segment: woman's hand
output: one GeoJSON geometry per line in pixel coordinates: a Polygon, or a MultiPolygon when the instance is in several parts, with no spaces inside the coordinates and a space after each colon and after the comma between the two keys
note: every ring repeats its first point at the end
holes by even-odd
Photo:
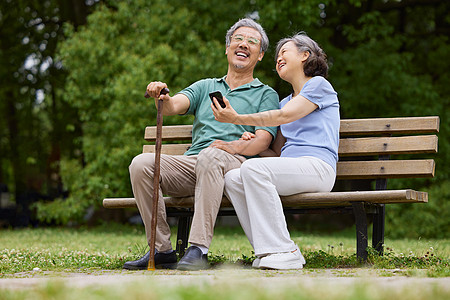
{"type": "Polygon", "coordinates": [[[257,136],[253,133],[249,132],[244,132],[241,137],[240,140],[251,140],[251,139],[256,137],[257,136]]]}
{"type": "Polygon", "coordinates": [[[227,106],[223,109],[215,98],[213,98],[213,102],[211,105],[212,110],[216,120],[221,122],[228,123],[232,123],[237,124],[236,122],[238,117],[238,113],[234,110],[228,100],[224,97],[223,96],[223,100],[226,105],[227,106]]]}

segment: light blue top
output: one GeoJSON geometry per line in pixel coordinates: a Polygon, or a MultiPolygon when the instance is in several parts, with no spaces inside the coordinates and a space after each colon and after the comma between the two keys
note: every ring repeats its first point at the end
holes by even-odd
{"type": "MultiPolygon", "coordinates": [[[[282,134],[286,138],[286,142],[281,151],[281,157],[291,157],[312,156],[321,159],[333,167],[335,171],[338,158],[339,134],[340,122],[339,103],[337,94],[330,83],[323,77],[319,76],[315,76],[305,83],[300,93],[304,97],[310,101],[318,105],[318,108],[308,115],[295,121],[280,126],[282,134]]],[[[280,109],[293,98],[291,94],[280,102],[280,109]]]]}
{"type": "Polygon", "coordinates": [[[178,93],[186,95],[189,99],[190,105],[186,114],[193,114],[195,117],[193,124],[192,141],[192,145],[184,155],[193,155],[197,154],[203,149],[207,147],[215,140],[231,141],[238,140],[245,131],[254,132],[259,129],[267,130],[275,138],[278,127],[264,127],[256,126],[238,125],[216,121],[211,108],[211,101],[209,97],[209,92],[219,91],[227,98],[234,109],[240,114],[250,114],[279,108],[279,98],[277,93],[272,88],[256,79],[249,83],[231,90],[225,80],[226,76],[222,78],[211,78],[198,81],[178,93]]]}

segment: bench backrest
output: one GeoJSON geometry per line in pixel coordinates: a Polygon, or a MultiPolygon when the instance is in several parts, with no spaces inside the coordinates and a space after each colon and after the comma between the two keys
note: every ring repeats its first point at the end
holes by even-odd
{"type": "MultiPolygon", "coordinates": [[[[438,138],[436,134],[439,130],[439,116],[427,117],[378,118],[368,119],[342,119],[340,127],[339,162],[337,168],[337,179],[367,179],[390,178],[433,177],[435,170],[435,163],[433,159],[411,159],[409,155],[391,161],[392,155],[438,153],[438,138]]],[[[175,125],[173,126],[164,126],[162,132],[163,139],[162,154],[181,155],[191,146],[192,125],[175,125]]],[[[145,129],[145,141],[154,142],[156,138],[156,126],[150,126],[145,129]]],[[[154,153],[155,145],[144,145],[143,153],[154,153]]]]}

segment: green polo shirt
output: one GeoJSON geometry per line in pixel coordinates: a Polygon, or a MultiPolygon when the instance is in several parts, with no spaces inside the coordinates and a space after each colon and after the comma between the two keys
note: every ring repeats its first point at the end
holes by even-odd
{"type": "Polygon", "coordinates": [[[254,132],[259,129],[267,130],[275,138],[278,127],[267,127],[240,125],[219,122],[215,120],[211,107],[211,101],[209,97],[209,93],[215,91],[220,91],[228,100],[237,113],[242,114],[250,114],[270,110],[279,109],[279,98],[277,93],[270,87],[255,79],[250,83],[241,86],[233,90],[227,84],[224,78],[211,78],[198,81],[178,93],[186,95],[189,98],[190,106],[186,114],[191,114],[195,116],[193,124],[192,145],[184,155],[195,155],[208,146],[215,140],[231,141],[238,140],[245,131],[254,132]]]}

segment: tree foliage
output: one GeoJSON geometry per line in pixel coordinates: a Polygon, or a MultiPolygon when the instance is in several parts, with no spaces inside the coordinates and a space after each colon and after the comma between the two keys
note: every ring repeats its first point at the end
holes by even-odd
{"type": "Polygon", "coordinates": [[[53,198],[62,194],[62,184],[59,174],[59,162],[62,156],[67,157],[73,156],[74,145],[80,135],[76,111],[61,100],[65,74],[54,55],[58,43],[64,38],[62,28],[63,22],[72,22],[76,25],[83,21],[88,10],[83,3],[79,4],[78,15],[72,9],[72,3],[47,0],[43,1],[5,0],[0,3],[0,75],[2,82],[0,89],[0,183],[8,186],[17,207],[18,225],[28,225],[30,204],[40,198],[53,198]]]}
{"type": "MultiPolygon", "coordinates": [[[[226,68],[225,47],[215,39],[203,39],[194,26],[197,15],[186,7],[181,7],[162,1],[154,1],[151,6],[145,5],[146,1],[122,2],[110,3],[113,8],[102,5],[88,19],[88,26],[81,28],[76,32],[68,25],[66,29],[68,39],[61,49],[60,54],[65,67],[69,72],[66,87],[65,99],[79,110],[83,126],[83,160],[63,161],[66,181],[71,184],[71,196],[65,201],[72,209],[68,215],[65,204],[57,203],[49,204],[51,213],[46,214],[52,218],[62,216],[65,221],[70,217],[80,216],[89,205],[99,206],[102,198],[106,196],[128,196],[131,192],[128,176],[128,166],[132,158],[142,151],[142,139],[144,126],[155,124],[156,109],[153,103],[143,97],[148,82],[156,79],[168,83],[172,93],[180,90],[194,81],[204,77],[222,76],[226,68]],[[77,177],[71,177],[76,169],[77,177]]],[[[188,122],[193,122],[190,118],[171,117],[165,119],[165,124],[188,122]]]]}
{"type": "MultiPolygon", "coordinates": [[[[450,2],[441,0],[371,0],[278,1],[274,0],[226,1],[137,0],[111,1],[95,1],[95,11],[89,15],[85,25],[77,27],[77,22],[59,22],[58,28],[64,28],[64,40],[58,49],[59,57],[52,62],[62,61],[63,69],[57,69],[46,78],[62,84],[44,85],[46,106],[56,99],[61,107],[55,116],[51,110],[27,120],[25,113],[19,117],[21,126],[41,132],[40,137],[49,136],[42,142],[32,140],[47,154],[52,135],[55,142],[70,138],[66,143],[73,151],[62,154],[61,169],[64,185],[71,193],[68,198],[39,205],[40,218],[64,222],[82,217],[88,207],[99,207],[104,196],[131,196],[127,167],[132,157],[141,152],[143,127],[155,124],[156,109],[152,102],[142,97],[148,82],[158,80],[168,83],[172,94],[201,78],[222,76],[226,73],[225,34],[228,28],[241,17],[249,16],[258,20],[269,35],[271,45],[263,60],[256,68],[255,76],[275,88],[282,99],[290,92],[290,86],[277,77],[274,67],[274,48],[277,40],[304,30],[322,46],[328,55],[331,68],[329,79],[339,94],[342,118],[440,115],[441,119],[440,147],[437,162],[436,178],[432,180],[397,180],[389,183],[389,188],[411,187],[432,192],[433,199],[421,211],[425,218],[432,217],[448,198],[445,187],[450,181],[446,169],[450,168],[449,113],[449,18],[448,14],[450,2]],[[50,92],[45,86],[57,87],[50,92]]],[[[19,107],[32,107],[36,92],[40,87],[28,81],[26,71],[18,73],[25,88],[18,90],[28,95],[28,101],[12,89],[2,88],[2,95],[19,107]]],[[[388,222],[402,222],[415,208],[397,206],[388,212],[388,222]]],[[[2,127],[1,153],[14,146],[14,134],[2,127]]],[[[21,24],[2,35],[2,52],[4,35],[13,38],[13,32],[18,34],[16,40],[23,41],[24,30],[21,24]]],[[[165,117],[164,124],[190,123],[193,119],[183,116],[165,117]]],[[[37,50],[31,50],[14,59],[21,63],[37,50]]],[[[47,7],[61,7],[60,2],[45,1],[47,7]]],[[[23,5],[14,16],[20,15],[29,5],[23,5]]],[[[15,71],[2,72],[2,79],[15,71]]],[[[9,49],[10,60],[15,57],[13,49],[9,49]]],[[[6,113],[8,109],[2,101],[1,110],[6,113]]],[[[30,45],[39,45],[39,41],[34,41],[30,45]]],[[[26,159],[22,156],[19,161],[23,163],[26,159]]]]}

